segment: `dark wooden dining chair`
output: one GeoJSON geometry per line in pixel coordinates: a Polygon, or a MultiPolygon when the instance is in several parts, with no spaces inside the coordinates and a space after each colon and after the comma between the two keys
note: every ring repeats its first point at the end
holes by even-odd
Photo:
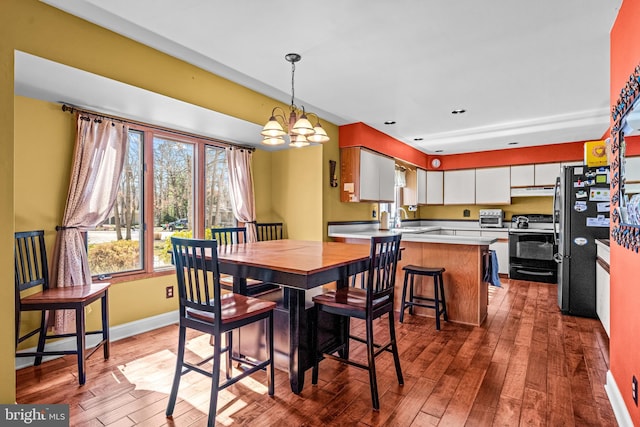
{"type": "MultiPolygon", "coordinates": [[[[217,241],[219,246],[227,246],[246,243],[247,241],[246,227],[228,227],[224,228],[211,228],[212,235],[213,239],[217,241]]],[[[264,292],[270,291],[278,288],[279,286],[275,284],[248,278],[247,281],[247,295],[254,296],[264,292]]],[[[223,275],[220,280],[222,288],[228,290],[233,290],[233,276],[223,275]]]]}
{"type": "Polygon", "coordinates": [[[36,351],[16,351],[16,357],[35,357],[34,365],[39,366],[42,362],[43,356],[77,355],[78,373],[78,381],[80,385],[85,384],[86,378],[86,359],[103,345],[104,359],[109,359],[108,291],[110,284],[106,283],[54,288],[50,287],[47,257],[43,230],[34,231],[16,232],[14,249],[15,267],[15,324],[16,350],[20,343],[37,334],[38,342],[36,351]],[[47,333],[48,316],[53,310],[75,310],[76,332],[51,334],[47,333]],[[94,331],[86,331],[85,320],[85,309],[89,304],[101,299],[101,312],[102,316],[101,329],[94,331]],[[40,326],[20,336],[21,313],[28,311],[41,311],[40,326]],[[77,347],[72,350],[45,350],[46,340],[75,337],[77,347]],[[86,349],[86,335],[98,334],[102,336],[100,342],[90,349],[86,349]],[[41,290],[30,294],[25,291],[41,285],[41,290]],[[23,292],[29,295],[22,296],[23,292]]]}
{"type": "Polygon", "coordinates": [[[278,240],[283,239],[283,222],[275,222],[273,223],[256,223],[256,227],[257,239],[259,241],[278,240]]]}
{"type": "MultiPolygon", "coordinates": [[[[236,294],[229,292],[221,293],[219,266],[216,240],[200,240],[171,237],[176,272],[179,300],[179,334],[176,366],[173,383],[166,411],[167,418],[172,416],[176,402],[181,376],[189,372],[194,371],[212,378],[212,382],[208,422],[209,427],[215,425],[218,391],[225,388],[254,373],[266,369],[269,396],[274,395],[273,311],[277,303],[236,294]],[[263,320],[267,322],[264,347],[266,356],[263,361],[250,360],[232,355],[232,331],[246,325],[263,320]],[[192,363],[185,360],[186,332],[188,328],[212,335],[213,354],[201,361],[192,363]],[[221,354],[226,352],[226,380],[220,385],[221,354]],[[232,378],[231,361],[239,362],[243,368],[241,373],[232,378]],[[213,360],[211,371],[205,370],[202,365],[213,360]],[[226,346],[222,346],[221,340],[224,334],[226,346]]],[[[262,345],[256,341],[255,346],[262,345]]]]}
{"type": "Polygon", "coordinates": [[[219,246],[230,245],[237,244],[246,243],[247,241],[246,227],[227,227],[225,228],[211,228],[212,235],[213,239],[217,241],[219,246]]]}
{"type": "Polygon", "coordinates": [[[375,411],[380,409],[377,385],[375,361],[375,357],[386,351],[393,354],[395,368],[399,384],[404,385],[395,333],[393,307],[395,278],[400,249],[401,234],[391,236],[372,237],[369,263],[369,267],[364,276],[366,285],[364,289],[358,286],[349,286],[318,295],[312,298],[314,305],[312,320],[312,350],[315,355],[312,373],[312,383],[317,385],[319,362],[322,357],[328,357],[368,371],[369,376],[372,405],[375,411]],[[320,311],[349,318],[353,317],[365,320],[366,334],[365,338],[349,334],[343,346],[336,350],[342,356],[337,356],[333,354],[319,354],[318,343],[318,317],[320,311]],[[373,321],[386,314],[388,315],[390,340],[384,344],[379,344],[374,341],[373,321]],[[366,344],[368,364],[365,364],[349,359],[349,339],[366,344]]]}

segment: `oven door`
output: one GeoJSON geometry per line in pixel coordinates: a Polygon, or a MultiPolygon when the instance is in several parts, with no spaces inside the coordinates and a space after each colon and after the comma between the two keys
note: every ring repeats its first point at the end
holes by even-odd
{"type": "Polygon", "coordinates": [[[554,241],[553,233],[527,232],[522,232],[510,231],[509,239],[510,278],[533,281],[551,283],[557,283],[557,265],[554,259],[554,255],[557,251],[554,241]]]}

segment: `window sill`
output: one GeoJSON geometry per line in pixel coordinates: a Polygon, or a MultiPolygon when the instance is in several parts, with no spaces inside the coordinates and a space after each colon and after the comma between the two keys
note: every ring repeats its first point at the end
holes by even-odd
{"type": "Polygon", "coordinates": [[[94,283],[102,283],[107,282],[113,284],[119,283],[130,282],[152,278],[157,277],[161,277],[171,275],[175,275],[175,268],[167,268],[166,270],[162,270],[153,272],[138,272],[118,274],[110,275],[100,280],[98,275],[91,278],[94,283]]]}

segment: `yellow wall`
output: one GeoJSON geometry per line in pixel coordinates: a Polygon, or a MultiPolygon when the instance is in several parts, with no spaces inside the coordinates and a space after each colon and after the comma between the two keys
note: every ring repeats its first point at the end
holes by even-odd
{"type": "MultiPolygon", "coordinates": [[[[73,116],[58,111],[50,104],[17,98],[14,109],[14,50],[22,51],[256,123],[264,122],[275,105],[287,106],[193,66],[52,8],[36,0],[2,0],[0,19],[0,149],[0,252],[0,278],[3,283],[12,283],[12,268],[14,220],[18,222],[20,228],[44,228],[48,230],[47,240],[51,243],[53,227],[60,222],[68,180],[70,157],[68,120],[73,116]],[[14,194],[33,187],[31,178],[24,183],[24,174],[29,170],[36,171],[52,189],[40,188],[47,203],[37,213],[31,212],[31,200],[18,194],[14,208],[14,194]],[[30,157],[40,149],[51,155],[48,164],[43,153],[34,161],[30,157]],[[14,111],[20,134],[14,138],[14,111]],[[43,138],[33,138],[38,132],[49,133],[43,138]],[[37,113],[43,121],[39,121],[32,113],[37,113]],[[18,154],[14,162],[14,146],[18,154]],[[22,109],[29,110],[25,118],[22,109]],[[47,174],[40,173],[42,166],[47,174]]],[[[322,148],[300,149],[293,153],[260,153],[255,156],[257,187],[261,192],[257,208],[261,215],[286,221],[294,237],[321,239],[323,235],[322,200],[322,148]],[[269,192],[277,193],[278,197],[271,200],[269,192]]],[[[176,300],[165,300],[163,288],[174,281],[172,276],[115,284],[110,294],[111,325],[117,325],[175,309],[176,300]],[[133,309],[131,301],[137,301],[133,309]]],[[[13,363],[2,363],[0,367],[0,403],[15,402],[15,375],[13,363]]],[[[0,322],[11,326],[14,320],[13,287],[3,285],[0,289],[0,322]]],[[[14,328],[1,328],[0,353],[2,361],[13,361],[14,328]]],[[[328,145],[337,145],[337,126],[322,122],[332,140],[328,145]]]]}
{"type": "Polygon", "coordinates": [[[503,209],[505,214],[504,218],[509,221],[513,215],[528,214],[547,214],[551,215],[553,210],[553,197],[544,197],[515,197],[511,199],[511,205],[501,206],[461,205],[446,205],[420,206],[418,212],[418,217],[422,219],[449,219],[453,220],[464,219],[478,219],[480,209],[503,209]],[[462,212],[467,208],[470,212],[470,217],[464,217],[462,212]]]}

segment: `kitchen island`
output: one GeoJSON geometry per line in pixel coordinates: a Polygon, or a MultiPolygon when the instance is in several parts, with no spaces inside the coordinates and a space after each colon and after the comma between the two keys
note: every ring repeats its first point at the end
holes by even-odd
{"type": "MultiPolygon", "coordinates": [[[[335,241],[362,244],[369,244],[371,236],[376,236],[402,233],[402,253],[396,276],[396,287],[395,310],[400,310],[404,274],[402,267],[410,264],[445,268],[444,283],[447,309],[449,321],[459,323],[477,326],[481,325],[487,316],[488,296],[488,284],[483,281],[485,256],[489,250],[489,245],[495,242],[497,238],[489,237],[450,235],[442,234],[439,227],[407,227],[394,230],[378,230],[372,225],[330,225],[328,235],[335,241]]],[[[416,278],[415,294],[430,296],[433,295],[432,279],[428,277],[416,278]]],[[[415,307],[415,314],[433,316],[433,310],[415,307]]]]}

